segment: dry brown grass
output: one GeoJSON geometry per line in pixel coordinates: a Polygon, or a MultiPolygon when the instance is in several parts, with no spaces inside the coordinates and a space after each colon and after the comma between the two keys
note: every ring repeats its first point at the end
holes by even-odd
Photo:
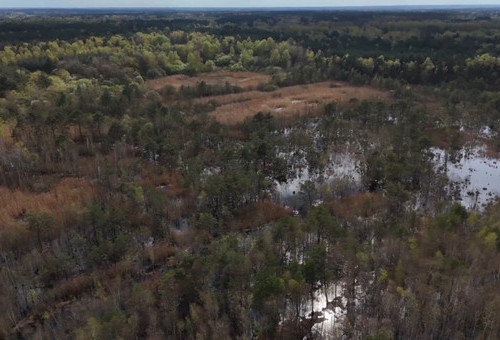
{"type": "Polygon", "coordinates": [[[15,228],[24,225],[23,216],[27,213],[47,213],[55,217],[56,221],[61,221],[68,216],[68,214],[74,213],[81,209],[82,205],[93,196],[93,192],[89,183],[80,179],[70,178],[66,178],[59,181],[50,191],[42,193],[36,193],[17,190],[11,190],[5,187],[0,187],[0,231],[9,228],[15,228]]]}
{"type": "Polygon", "coordinates": [[[442,148],[446,148],[449,146],[450,142],[450,138],[449,134],[446,130],[445,128],[435,128],[433,129],[428,129],[426,132],[429,137],[431,140],[432,144],[438,147],[442,148]]]}
{"type": "Polygon", "coordinates": [[[59,301],[73,298],[78,296],[92,289],[94,285],[94,280],[91,276],[87,275],[81,275],[74,277],[67,280],[62,280],[58,282],[55,286],[52,291],[52,295],[54,300],[59,301]]]}
{"type": "Polygon", "coordinates": [[[387,202],[382,196],[374,193],[359,193],[344,198],[338,199],[328,204],[330,210],[336,217],[344,219],[349,218],[365,217],[366,218],[372,216],[378,212],[383,211],[387,202]]]}
{"type": "Polygon", "coordinates": [[[151,263],[158,264],[165,263],[168,259],[176,254],[177,249],[169,243],[165,242],[156,245],[150,248],[148,248],[144,251],[145,255],[144,255],[151,263]]]}
{"type": "Polygon", "coordinates": [[[0,143],[4,143],[7,145],[11,145],[15,143],[15,142],[12,137],[12,126],[8,125],[10,124],[2,123],[0,120],[0,143]]]}
{"type": "Polygon", "coordinates": [[[179,197],[186,193],[186,188],[182,187],[182,173],[173,171],[166,173],[162,173],[156,174],[153,167],[149,164],[142,164],[142,184],[145,185],[155,187],[158,189],[164,189],[169,197],[179,197]]]}
{"type": "Polygon", "coordinates": [[[446,103],[435,94],[431,88],[426,87],[417,85],[412,87],[412,90],[416,100],[417,104],[416,108],[424,110],[431,115],[436,116],[441,114],[446,111],[446,103]]]}
{"type": "Polygon", "coordinates": [[[236,217],[229,223],[232,230],[251,230],[262,226],[267,223],[274,221],[291,214],[291,211],[280,204],[267,200],[255,203],[248,204],[242,207],[236,217]]]}
{"type": "Polygon", "coordinates": [[[311,112],[316,112],[323,104],[334,101],[340,104],[348,104],[352,99],[361,100],[384,100],[390,98],[390,94],[386,92],[367,86],[356,87],[343,82],[321,82],[307,85],[300,85],[282,88],[273,92],[267,92],[251,91],[242,93],[208,97],[197,99],[197,103],[207,103],[211,102],[217,105],[216,110],[211,113],[216,119],[223,123],[234,124],[241,122],[247,117],[251,117],[260,111],[265,112],[269,112],[278,117],[288,117],[311,112]]]}
{"type": "Polygon", "coordinates": [[[215,71],[216,72],[207,73],[192,77],[185,75],[174,75],[151,80],[145,82],[146,86],[155,90],[159,90],[168,85],[178,88],[182,86],[194,86],[199,82],[204,81],[208,84],[215,85],[215,84],[224,85],[226,82],[234,86],[238,86],[244,88],[254,88],[270,82],[272,76],[251,72],[237,72],[215,71]]]}

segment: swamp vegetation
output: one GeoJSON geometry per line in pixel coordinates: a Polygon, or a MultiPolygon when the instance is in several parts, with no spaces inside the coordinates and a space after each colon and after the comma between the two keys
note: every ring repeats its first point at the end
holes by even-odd
{"type": "Polygon", "coordinates": [[[91,10],[7,10],[0,13],[0,307],[0,339],[448,339],[500,337],[500,208],[498,201],[500,177],[500,10],[396,11],[223,11],[91,10]]]}

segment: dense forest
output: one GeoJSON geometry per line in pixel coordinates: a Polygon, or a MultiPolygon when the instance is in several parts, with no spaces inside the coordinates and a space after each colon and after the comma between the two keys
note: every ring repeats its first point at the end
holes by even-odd
{"type": "Polygon", "coordinates": [[[500,174],[500,10],[336,11],[332,10],[218,11],[166,11],[151,10],[0,10],[0,306],[0,339],[480,339],[500,338],[500,174]]]}

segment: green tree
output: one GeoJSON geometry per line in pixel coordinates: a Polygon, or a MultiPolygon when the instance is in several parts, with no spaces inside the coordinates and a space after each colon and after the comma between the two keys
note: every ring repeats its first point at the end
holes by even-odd
{"type": "Polygon", "coordinates": [[[28,229],[36,234],[36,238],[40,249],[44,248],[43,247],[42,241],[47,237],[53,225],[53,217],[47,213],[33,213],[31,214],[27,214],[26,218],[28,223],[28,229]]]}

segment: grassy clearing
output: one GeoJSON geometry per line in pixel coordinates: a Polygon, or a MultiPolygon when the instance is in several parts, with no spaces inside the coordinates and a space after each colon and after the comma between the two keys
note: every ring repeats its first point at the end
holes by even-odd
{"type": "Polygon", "coordinates": [[[312,84],[292,86],[283,88],[273,92],[267,92],[251,91],[242,93],[208,97],[197,99],[198,103],[212,103],[216,105],[216,109],[211,113],[215,118],[221,122],[231,124],[242,122],[245,118],[253,116],[260,111],[265,112],[269,112],[278,117],[288,117],[300,114],[305,114],[316,111],[321,108],[321,105],[330,102],[336,102],[340,104],[347,104],[354,100],[383,100],[391,98],[389,93],[367,86],[356,87],[343,82],[320,82],[312,84]]]}
{"type": "Polygon", "coordinates": [[[322,109],[323,103],[336,102],[340,104],[347,104],[353,101],[372,100],[385,100],[390,98],[389,92],[380,90],[369,86],[354,86],[344,82],[334,81],[321,82],[310,84],[285,87],[272,92],[265,92],[254,90],[259,86],[269,83],[272,78],[268,75],[250,72],[233,72],[218,71],[199,75],[195,77],[189,77],[185,75],[175,75],[147,81],[145,85],[158,91],[167,86],[171,86],[178,89],[182,86],[194,86],[202,80],[211,85],[222,85],[226,83],[246,89],[243,93],[237,93],[211,96],[194,99],[195,104],[210,104],[215,106],[215,110],[210,114],[219,121],[228,124],[237,124],[261,111],[271,113],[277,117],[291,117],[304,114],[315,113],[322,109]]]}
{"type": "Polygon", "coordinates": [[[146,81],[146,86],[155,90],[159,90],[167,86],[171,86],[177,89],[183,86],[196,86],[199,82],[203,81],[208,84],[213,85],[224,85],[226,82],[234,86],[238,86],[242,88],[254,88],[269,83],[271,79],[271,76],[252,72],[236,72],[216,71],[214,72],[201,74],[197,76],[191,77],[184,75],[174,75],[151,80],[146,81]]]}

